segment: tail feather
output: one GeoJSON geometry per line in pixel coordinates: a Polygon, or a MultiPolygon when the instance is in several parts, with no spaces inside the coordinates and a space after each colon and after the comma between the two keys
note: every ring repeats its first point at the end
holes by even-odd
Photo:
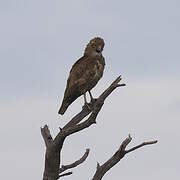
{"type": "Polygon", "coordinates": [[[63,101],[63,102],[58,112],[58,114],[59,114],[63,115],[69,106],[70,104],[66,102],[63,101]]]}
{"type": "Polygon", "coordinates": [[[77,91],[73,91],[75,92],[71,93],[68,97],[65,91],[65,93],[62,104],[58,112],[58,114],[59,114],[63,115],[69,106],[82,94],[77,93],[77,91]]]}

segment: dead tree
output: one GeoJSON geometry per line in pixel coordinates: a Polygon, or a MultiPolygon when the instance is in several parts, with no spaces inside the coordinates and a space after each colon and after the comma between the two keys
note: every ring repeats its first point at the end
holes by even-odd
{"type": "MultiPolygon", "coordinates": [[[[68,165],[61,165],[60,157],[63,144],[66,138],[71,135],[82,130],[87,128],[96,123],[96,119],[106,99],[116,88],[121,87],[126,85],[124,84],[119,84],[121,80],[120,75],[94,102],[89,103],[89,107],[85,107],[75,116],[62,128],[61,127],[59,132],[53,140],[49,129],[47,125],[41,128],[41,133],[45,142],[46,147],[45,160],[45,164],[43,176],[43,180],[56,180],[64,176],[71,175],[73,172],[64,172],[67,170],[73,168],[77,166],[85,161],[89,153],[89,149],[87,149],[84,155],[78,160],[68,165]],[[82,121],[82,120],[89,115],[89,116],[86,120],[82,121]]],[[[119,162],[126,154],[144,146],[154,144],[158,141],[148,141],[127,150],[126,147],[130,143],[132,139],[130,135],[121,143],[119,148],[109,160],[108,160],[102,165],[97,164],[97,168],[92,180],[101,180],[106,172],[119,162]]]]}

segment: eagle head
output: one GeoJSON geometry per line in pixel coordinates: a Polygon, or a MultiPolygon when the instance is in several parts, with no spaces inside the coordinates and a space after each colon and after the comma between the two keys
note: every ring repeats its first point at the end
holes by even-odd
{"type": "Polygon", "coordinates": [[[91,39],[89,43],[87,45],[85,49],[85,53],[84,54],[88,56],[101,56],[102,54],[103,49],[105,44],[103,39],[99,37],[94,37],[96,38],[91,39]]]}

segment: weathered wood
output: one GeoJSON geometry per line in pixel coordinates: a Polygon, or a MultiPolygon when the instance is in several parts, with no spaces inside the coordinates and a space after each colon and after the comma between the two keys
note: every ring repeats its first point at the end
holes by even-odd
{"type": "Polygon", "coordinates": [[[97,167],[97,169],[92,179],[93,180],[101,180],[107,171],[108,171],[114,166],[128,153],[136,150],[137,149],[147,145],[149,145],[157,143],[157,139],[156,141],[149,141],[141,143],[141,144],[134,147],[128,150],[126,150],[127,145],[131,142],[132,139],[130,135],[129,136],[129,137],[125,139],[122,143],[119,148],[111,158],[107,160],[104,164],[100,166],[98,162],[97,167]]]}
{"type": "Polygon", "coordinates": [[[69,169],[73,168],[79,165],[85,161],[89,154],[90,149],[86,149],[86,151],[82,157],[78,160],[68,165],[62,165],[60,169],[59,170],[59,174],[60,174],[65,171],[69,169]]]}
{"type": "MultiPolygon", "coordinates": [[[[89,153],[89,149],[87,149],[84,155],[78,160],[68,165],[61,165],[60,157],[63,144],[66,138],[70,135],[80,131],[91,126],[91,125],[96,123],[96,119],[107,97],[117,88],[126,85],[124,84],[118,84],[121,80],[121,76],[119,76],[98,98],[94,101],[88,104],[89,107],[86,106],[76,115],[62,128],[61,127],[59,132],[53,140],[49,129],[47,125],[41,128],[41,133],[45,142],[46,147],[45,162],[44,172],[43,176],[43,180],[56,180],[62,177],[71,175],[73,172],[62,173],[67,170],[75,167],[79,165],[85,161],[89,153]],[[83,119],[89,115],[90,115],[86,120],[83,119]],[[80,121],[84,120],[83,122],[80,121]]],[[[128,150],[126,150],[127,145],[131,142],[132,138],[129,134],[129,137],[124,140],[117,151],[115,152],[113,156],[102,165],[97,164],[97,168],[92,180],[101,180],[107,171],[109,170],[121,160],[126,154],[136,150],[144,146],[154,144],[158,141],[150,141],[144,142],[128,150]]]]}

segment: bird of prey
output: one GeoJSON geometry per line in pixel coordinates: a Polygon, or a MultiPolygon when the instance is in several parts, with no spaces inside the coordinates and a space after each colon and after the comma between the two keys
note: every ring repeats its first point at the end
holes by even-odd
{"type": "Polygon", "coordinates": [[[71,103],[76,100],[79,96],[84,95],[85,106],[86,104],[87,106],[86,93],[88,91],[92,102],[94,100],[90,91],[98,82],[103,75],[103,73],[105,65],[105,60],[102,54],[103,49],[105,44],[103,39],[99,37],[95,37],[88,43],[85,49],[83,57],[82,57],[77,61],[75,63],[72,67],[68,78],[66,87],[62,104],[58,112],[58,114],[59,114],[63,115],[71,103]]]}

